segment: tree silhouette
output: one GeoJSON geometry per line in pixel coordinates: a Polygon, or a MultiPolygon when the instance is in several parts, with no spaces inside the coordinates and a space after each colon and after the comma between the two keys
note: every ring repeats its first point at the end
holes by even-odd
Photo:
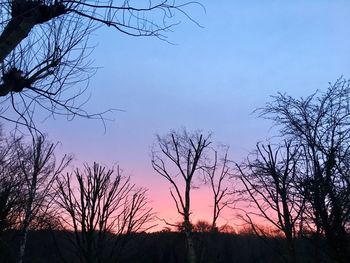
{"type": "Polygon", "coordinates": [[[161,136],[157,135],[157,145],[152,154],[152,166],[155,171],[169,182],[171,186],[170,192],[171,196],[175,203],[178,212],[183,218],[183,230],[186,236],[186,239],[188,251],[188,261],[192,263],[196,263],[196,257],[193,240],[191,235],[192,227],[190,220],[191,208],[191,189],[196,175],[203,167],[201,161],[204,160],[204,151],[210,144],[210,135],[205,136],[199,132],[188,133],[185,129],[178,132],[173,130],[165,136],[161,136]]]}
{"type": "Polygon", "coordinates": [[[212,148],[210,152],[212,154],[212,158],[208,155],[203,168],[205,182],[208,183],[212,193],[213,193],[213,213],[211,225],[211,231],[213,232],[218,230],[217,225],[217,221],[223,209],[233,204],[235,200],[233,198],[234,196],[228,184],[233,175],[232,162],[228,158],[228,146],[221,146],[216,149],[212,148]]]}
{"type": "Polygon", "coordinates": [[[19,173],[19,166],[17,160],[17,156],[16,147],[18,140],[21,140],[21,138],[9,137],[4,136],[2,130],[0,130],[0,239],[3,232],[10,229],[16,228],[23,203],[22,202],[22,196],[23,181],[19,173]]]}
{"type": "Polygon", "coordinates": [[[74,251],[80,262],[84,263],[101,262],[116,262],[121,251],[131,233],[147,229],[152,226],[147,225],[153,218],[152,209],[147,207],[148,201],[145,189],[139,188],[130,183],[130,179],[122,176],[118,167],[116,173],[96,163],[92,166],[85,165],[85,169],[82,173],[79,169],[75,169],[74,176],[77,181],[72,181],[72,175],[61,176],[58,180],[58,203],[61,209],[63,215],[61,218],[68,230],[74,230],[74,251]],[[74,188],[77,183],[77,189],[74,188]]]}
{"type": "Polygon", "coordinates": [[[156,37],[166,41],[166,33],[170,31],[173,26],[179,23],[175,14],[180,14],[192,20],[186,13],[185,8],[189,3],[177,3],[173,1],[164,0],[158,1],[140,1],[136,2],[111,0],[104,1],[98,0],[89,1],[85,0],[8,0],[0,2],[0,100],[0,118],[33,128],[35,124],[33,118],[36,108],[41,108],[53,115],[63,115],[70,119],[79,116],[103,119],[104,112],[93,114],[86,112],[83,107],[87,99],[82,97],[89,79],[95,70],[88,59],[91,49],[88,43],[91,33],[102,25],[111,27],[124,34],[132,36],[145,36],[156,37]]]}
{"type": "Polygon", "coordinates": [[[279,146],[275,149],[270,145],[257,145],[257,151],[249,157],[245,163],[237,166],[241,180],[248,195],[248,202],[253,204],[254,209],[246,212],[247,220],[255,232],[266,241],[269,239],[263,229],[259,228],[254,222],[252,217],[259,217],[266,221],[284,234],[287,242],[288,252],[288,256],[281,255],[286,262],[295,262],[295,240],[297,237],[298,226],[300,222],[301,215],[304,209],[304,199],[298,190],[297,177],[300,169],[299,164],[300,154],[299,147],[285,141],[284,144],[279,146]]]}
{"type": "Polygon", "coordinates": [[[65,156],[57,162],[54,153],[56,146],[56,144],[48,143],[45,137],[39,136],[41,137],[34,137],[32,141],[32,145],[27,145],[18,140],[16,148],[17,160],[19,169],[18,172],[21,179],[22,189],[21,195],[23,208],[22,216],[19,227],[21,233],[19,253],[19,262],[23,262],[29,228],[36,217],[40,214],[41,217],[45,217],[49,211],[55,195],[54,191],[54,187],[57,177],[70,162],[70,158],[65,156]]]}
{"type": "Polygon", "coordinates": [[[303,147],[302,166],[302,179],[300,183],[301,190],[307,202],[306,211],[313,222],[318,234],[324,234],[330,247],[333,248],[333,258],[340,262],[346,262],[350,260],[346,227],[350,220],[350,185],[349,168],[350,122],[350,82],[340,77],[325,93],[317,92],[305,98],[296,99],[283,94],[275,96],[273,101],[261,109],[261,115],[271,120],[280,127],[280,135],[303,147]]]}

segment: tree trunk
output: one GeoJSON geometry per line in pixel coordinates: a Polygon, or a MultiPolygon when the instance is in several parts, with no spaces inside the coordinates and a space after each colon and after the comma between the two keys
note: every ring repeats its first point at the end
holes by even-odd
{"type": "Polygon", "coordinates": [[[293,224],[291,221],[291,217],[288,206],[287,195],[285,190],[281,194],[283,209],[283,214],[284,228],[285,236],[287,241],[288,257],[288,262],[290,263],[294,263],[296,262],[295,251],[295,245],[293,233],[293,224]]]}
{"type": "Polygon", "coordinates": [[[196,255],[195,251],[194,244],[191,234],[192,230],[192,228],[191,224],[189,220],[189,212],[187,211],[184,216],[184,230],[186,237],[187,252],[188,262],[191,263],[196,263],[196,255]]]}
{"type": "Polygon", "coordinates": [[[26,227],[23,231],[23,237],[20,242],[19,259],[18,263],[22,263],[23,262],[24,254],[26,246],[27,237],[28,231],[28,227],[26,227]]]}
{"type": "Polygon", "coordinates": [[[31,207],[32,207],[31,203],[29,204],[28,204],[26,213],[25,214],[25,218],[23,223],[22,236],[20,241],[19,254],[19,258],[18,263],[22,263],[23,261],[26,245],[28,232],[31,219],[31,207]]]}
{"type": "Polygon", "coordinates": [[[288,257],[288,262],[290,263],[294,263],[296,262],[295,247],[294,240],[288,238],[287,241],[288,257]]]}
{"type": "Polygon", "coordinates": [[[195,251],[194,244],[191,234],[191,233],[186,231],[185,233],[186,235],[187,250],[187,254],[188,262],[191,263],[196,263],[196,255],[195,251]]]}
{"type": "Polygon", "coordinates": [[[187,249],[188,262],[191,263],[196,263],[196,256],[195,252],[194,243],[191,235],[192,229],[192,227],[189,219],[190,211],[190,189],[191,177],[188,178],[190,178],[187,182],[186,180],[185,199],[184,219],[184,228],[186,237],[187,249]]]}

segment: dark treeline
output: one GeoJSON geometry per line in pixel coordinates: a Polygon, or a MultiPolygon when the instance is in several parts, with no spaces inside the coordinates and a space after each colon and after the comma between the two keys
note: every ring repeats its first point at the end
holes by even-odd
{"type": "MultiPolygon", "coordinates": [[[[279,254],[287,254],[287,246],[284,238],[271,237],[268,244],[261,241],[253,232],[238,235],[226,233],[195,232],[193,236],[196,245],[195,249],[198,254],[199,262],[207,263],[216,262],[281,262],[281,258],[279,254]]],[[[176,232],[157,232],[153,233],[138,233],[128,237],[129,241],[120,253],[118,262],[106,257],[105,263],[116,262],[127,263],[132,262],[149,263],[153,262],[166,263],[184,263],[188,262],[186,252],[185,237],[182,233],[176,232]]],[[[24,258],[24,262],[33,263],[40,263],[49,262],[53,263],[66,262],[80,262],[75,254],[72,245],[69,241],[69,235],[73,236],[74,232],[68,232],[43,230],[30,232],[27,247],[27,252],[24,258]]],[[[296,240],[297,253],[296,258],[297,262],[331,262],[335,262],[328,256],[329,251],[324,240],[318,241],[324,250],[320,250],[313,244],[314,240],[306,238],[300,238],[296,240]]],[[[4,245],[1,246],[1,262],[16,262],[16,253],[9,248],[15,247],[18,242],[17,236],[15,232],[7,232],[6,239],[8,249],[5,249],[4,245]]]]}

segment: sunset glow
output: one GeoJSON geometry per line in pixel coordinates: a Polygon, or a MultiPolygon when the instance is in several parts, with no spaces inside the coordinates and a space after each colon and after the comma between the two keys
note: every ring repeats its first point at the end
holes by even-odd
{"type": "Polygon", "coordinates": [[[298,0],[294,1],[256,0],[187,1],[45,0],[0,0],[0,162],[0,206],[0,221],[0,262],[11,262],[2,259],[2,250],[22,262],[25,257],[27,237],[31,231],[51,230],[51,222],[59,235],[68,229],[81,251],[66,252],[73,259],[84,263],[105,261],[109,252],[111,262],[136,262],[147,251],[150,255],[146,262],[201,262],[215,258],[221,262],[268,262],[270,253],[275,253],[272,262],[330,262],[345,263],[350,256],[349,246],[350,212],[349,205],[350,81],[350,2],[345,0],[298,0]],[[14,251],[2,246],[2,232],[19,231],[14,251]],[[123,230],[116,234],[105,225],[108,220],[123,230]],[[207,230],[194,230],[198,221],[208,222],[207,230]],[[132,190],[118,192],[117,181],[127,181],[125,188],[132,190]],[[90,172],[74,179],[74,171],[81,171],[90,166],[90,172]],[[134,234],[136,242],[128,248],[126,240],[134,234]],[[127,247],[124,261],[119,261],[119,252],[127,247]],[[114,170],[114,177],[102,172],[104,168],[114,170]],[[135,223],[155,226],[134,229],[135,223]],[[148,211],[137,222],[137,211],[148,211]],[[45,219],[51,208],[56,217],[45,219]],[[277,248],[270,250],[267,244],[272,240],[277,248]],[[226,226],[226,234],[219,233],[222,226],[226,226]],[[113,203],[111,195],[121,202],[113,203]],[[112,211],[122,211],[117,217],[112,211]],[[57,202],[46,200],[60,198],[57,202]]]}
{"type": "MultiPolygon", "coordinates": [[[[103,66],[90,82],[92,97],[89,103],[92,111],[110,108],[119,109],[112,116],[113,122],[106,121],[106,132],[98,122],[80,119],[69,122],[63,119],[47,120],[40,125],[49,134],[51,139],[62,141],[62,153],[73,153],[75,157],[74,165],[78,166],[82,163],[97,161],[110,166],[119,164],[126,175],[131,175],[134,182],[149,189],[149,197],[158,216],[172,222],[180,220],[169,192],[169,185],[152,170],[150,162],[150,151],[155,141],[155,135],[165,133],[170,129],[184,127],[213,132],[215,142],[230,144],[230,158],[239,163],[254,147],[257,142],[275,135],[270,122],[258,118],[252,112],[269,100],[269,96],[282,91],[299,97],[327,87],[327,83],[336,79],[342,74],[347,77],[350,66],[346,54],[350,53],[350,40],[341,28],[347,23],[347,2],[330,3],[326,1],[318,1],[277,4],[273,1],[266,2],[225,1],[219,4],[204,3],[207,12],[194,8],[192,15],[205,28],[200,28],[190,23],[184,23],[169,38],[173,45],[154,39],[136,39],[112,33],[109,29],[102,28],[92,40],[99,43],[94,53],[95,64],[103,66]],[[230,28],[233,32],[225,33],[230,28]]],[[[211,221],[211,196],[205,185],[193,191],[192,220],[205,219],[211,221]]],[[[228,210],[219,222],[235,221],[236,212],[228,210]]]]}

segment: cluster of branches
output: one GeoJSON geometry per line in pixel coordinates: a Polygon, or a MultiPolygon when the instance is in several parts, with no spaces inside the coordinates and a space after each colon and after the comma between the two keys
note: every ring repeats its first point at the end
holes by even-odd
{"type": "Polygon", "coordinates": [[[295,240],[301,229],[296,228],[302,228],[301,219],[305,206],[304,200],[298,189],[296,182],[299,171],[298,163],[300,156],[299,147],[292,145],[290,141],[284,141],[284,143],[276,146],[260,144],[256,146],[256,151],[249,156],[246,162],[237,166],[243,187],[240,200],[245,202],[244,206],[253,207],[253,209],[243,209],[246,217],[242,217],[252,228],[254,232],[267,241],[269,237],[265,230],[257,225],[254,220],[258,218],[263,218],[268,224],[273,226],[285,236],[287,242],[288,252],[287,259],[282,253],[281,255],[284,260],[288,262],[295,262],[295,240]]]}
{"type": "MultiPolygon", "coordinates": [[[[73,174],[63,175],[63,170],[66,169],[71,160],[70,156],[64,156],[59,159],[55,157],[56,144],[49,143],[44,136],[34,137],[30,143],[26,142],[25,138],[12,136],[5,137],[1,133],[0,140],[0,245],[3,251],[9,251],[8,254],[1,255],[0,259],[6,262],[11,261],[11,254],[16,256],[18,262],[24,262],[27,239],[30,230],[46,229],[51,230],[68,230],[67,238],[73,237],[69,233],[74,232],[75,239],[71,240],[73,245],[73,250],[79,262],[115,262],[132,233],[146,230],[151,227],[153,216],[152,209],[148,207],[147,190],[142,188],[138,188],[130,182],[130,178],[123,177],[118,167],[116,173],[96,163],[91,166],[85,165],[84,170],[76,169],[73,174]],[[4,233],[15,233],[20,240],[19,247],[15,248],[7,245],[1,240],[4,233]]],[[[72,260],[62,257],[62,261],[72,260]]]]}
{"type": "Polygon", "coordinates": [[[7,0],[0,3],[0,118],[33,128],[35,124],[33,120],[35,109],[40,108],[52,115],[65,115],[69,120],[77,116],[103,119],[104,112],[93,114],[87,112],[83,107],[89,97],[82,98],[82,96],[87,87],[89,79],[95,70],[88,58],[92,50],[88,43],[91,33],[101,25],[109,26],[122,33],[132,36],[151,36],[166,40],[166,32],[179,22],[175,17],[175,13],[179,13],[192,20],[186,13],[185,8],[189,3],[177,3],[173,0],[147,1],[109,0],[105,1],[97,0],[92,1],[78,0],[7,0]]]}
{"type": "Polygon", "coordinates": [[[85,165],[83,173],[78,169],[74,171],[73,177],[75,177],[78,188],[74,191],[73,189],[72,174],[61,176],[58,180],[58,203],[64,213],[63,223],[75,232],[73,243],[76,255],[80,262],[116,262],[120,251],[126,243],[127,239],[131,233],[139,231],[145,231],[153,226],[147,224],[151,221],[153,216],[152,209],[147,206],[148,201],[146,195],[146,189],[138,188],[130,182],[130,178],[123,177],[118,166],[115,175],[113,170],[108,170],[96,163],[92,166],[85,165]]]}
{"type": "Polygon", "coordinates": [[[278,94],[273,100],[260,110],[262,116],[273,121],[276,126],[280,128],[280,137],[284,141],[274,146],[270,145],[258,144],[255,152],[247,158],[247,161],[237,166],[245,190],[246,202],[255,208],[246,214],[246,219],[253,227],[256,233],[264,238],[264,232],[256,228],[253,221],[258,217],[265,219],[283,233],[287,240],[289,251],[288,256],[283,258],[288,262],[295,262],[295,237],[311,232],[319,239],[324,236],[331,250],[328,255],[338,262],[347,262],[350,258],[349,246],[350,204],[349,148],[350,142],[350,82],[341,78],[331,85],[325,93],[317,92],[305,98],[296,99],[284,94],[278,94]]]}

